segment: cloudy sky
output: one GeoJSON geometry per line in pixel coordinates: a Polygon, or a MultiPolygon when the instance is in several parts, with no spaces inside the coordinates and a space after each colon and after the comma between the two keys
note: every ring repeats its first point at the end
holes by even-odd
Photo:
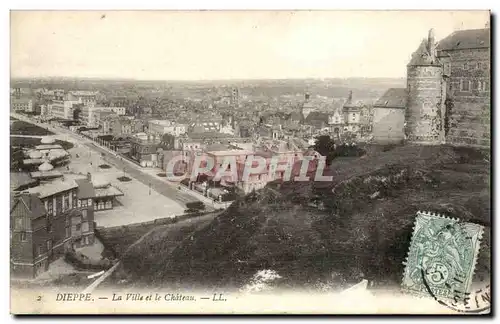
{"type": "Polygon", "coordinates": [[[63,76],[148,79],[155,80],[171,80],[283,78],[374,77],[404,77],[408,60],[430,28],[434,28],[437,40],[459,29],[483,28],[489,19],[489,13],[484,11],[295,11],[232,11],[190,11],[107,11],[12,11],[11,16],[11,77],[63,76]]]}

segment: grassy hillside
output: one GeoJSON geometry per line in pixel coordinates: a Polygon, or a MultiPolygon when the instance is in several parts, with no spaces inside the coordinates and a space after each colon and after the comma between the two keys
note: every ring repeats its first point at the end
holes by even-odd
{"type": "Polygon", "coordinates": [[[403,271],[403,262],[407,254],[416,211],[421,210],[441,213],[464,220],[479,223],[486,227],[475,276],[482,276],[489,273],[490,255],[490,165],[488,152],[447,147],[404,146],[385,152],[381,150],[368,150],[368,154],[360,158],[335,160],[327,172],[333,176],[333,182],[294,182],[269,184],[266,188],[238,200],[209,224],[190,234],[175,248],[161,248],[171,239],[168,233],[159,233],[147,244],[139,244],[128,252],[123,261],[124,269],[132,279],[151,286],[168,285],[211,287],[242,287],[258,270],[271,269],[277,271],[281,277],[280,286],[292,288],[318,288],[325,285],[338,286],[357,281],[362,277],[384,285],[399,285],[403,271]]]}

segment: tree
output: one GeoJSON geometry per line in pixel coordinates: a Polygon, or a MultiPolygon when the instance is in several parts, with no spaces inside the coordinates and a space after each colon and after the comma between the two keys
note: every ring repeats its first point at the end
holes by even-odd
{"type": "Polygon", "coordinates": [[[324,156],[327,156],[330,151],[334,150],[334,143],[330,136],[326,135],[320,135],[322,136],[317,136],[315,139],[314,150],[324,156]]]}
{"type": "Polygon", "coordinates": [[[322,155],[326,157],[326,163],[328,166],[335,156],[335,142],[330,136],[326,135],[321,135],[316,137],[316,140],[314,146],[313,146],[315,151],[322,155]]]}

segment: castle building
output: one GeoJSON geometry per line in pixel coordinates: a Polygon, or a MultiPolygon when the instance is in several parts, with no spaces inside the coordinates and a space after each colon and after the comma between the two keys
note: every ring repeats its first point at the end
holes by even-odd
{"type": "Polygon", "coordinates": [[[447,143],[455,145],[468,145],[484,147],[489,147],[491,134],[490,127],[491,103],[490,80],[491,76],[490,37],[490,28],[457,31],[439,42],[436,50],[443,67],[443,75],[446,82],[446,114],[444,120],[444,131],[447,143]]]}
{"type": "MultiPolygon", "coordinates": [[[[402,91],[392,89],[381,98],[375,108],[374,130],[385,129],[393,133],[387,135],[384,141],[390,138],[392,142],[403,136],[410,143],[430,145],[450,144],[460,146],[490,147],[490,28],[457,31],[436,43],[433,29],[413,54],[407,68],[407,77],[406,100],[401,100],[402,91]],[[401,130],[400,114],[394,111],[382,121],[379,117],[385,114],[382,109],[400,109],[404,101],[405,107],[403,134],[401,130]],[[396,107],[384,107],[381,101],[396,103],[396,107]]],[[[375,141],[383,139],[375,137],[375,141]]]]}
{"type": "Polygon", "coordinates": [[[427,41],[423,40],[418,48],[413,54],[411,59],[407,67],[407,88],[408,96],[406,110],[406,125],[407,141],[426,144],[440,144],[444,143],[444,121],[446,92],[445,91],[445,81],[443,77],[443,68],[437,56],[436,46],[433,29],[430,29],[427,41]]]}

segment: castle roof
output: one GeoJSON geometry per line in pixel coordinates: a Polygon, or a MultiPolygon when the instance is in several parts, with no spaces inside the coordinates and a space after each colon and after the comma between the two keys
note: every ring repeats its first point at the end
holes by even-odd
{"type": "Polygon", "coordinates": [[[424,39],[423,39],[416,51],[413,53],[410,61],[407,66],[433,65],[437,64],[436,60],[435,59],[433,60],[432,56],[428,49],[427,44],[428,46],[428,40],[424,39]]]}
{"type": "Polygon", "coordinates": [[[374,107],[379,108],[398,108],[405,109],[407,100],[407,93],[406,88],[390,88],[378,99],[374,105],[374,107]]]}
{"type": "Polygon", "coordinates": [[[439,42],[437,49],[439,51],[446,51],[467,49],[478,48],[490,48],[490,28],[485,28],[483,29],[476,29],[464,30],[456,31],[451,34],[439,42]]]}

